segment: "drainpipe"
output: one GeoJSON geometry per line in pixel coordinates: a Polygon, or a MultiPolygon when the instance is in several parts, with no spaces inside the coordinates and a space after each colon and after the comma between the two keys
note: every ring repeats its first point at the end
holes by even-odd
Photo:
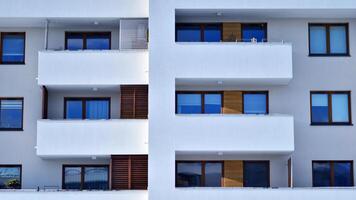
{"type": "Polygon", "coordinates": [[[48,33],[49,21],[50,20],[46,19],[45,24],[45,33],[44,48],[46,50],[48,50],[48,33]]]}

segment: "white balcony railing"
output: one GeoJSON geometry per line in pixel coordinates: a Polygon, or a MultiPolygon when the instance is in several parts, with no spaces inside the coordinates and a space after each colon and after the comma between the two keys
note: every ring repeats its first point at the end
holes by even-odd
{"type": "Polygon", "coordinates": [[[94,156],[101,157],[107,157],[111,155],[130,154],[148,154],[148,120],[132,120],[119,119],[115,120],[39,120],[37,123],[37,155],[41,157],[52,158],[61,157],[65,158],[76,157],[90,157],[94,156]]]}
{"type": "Polygon", "coordinates": [[[92,86],[130,84],[148,84],[148,52],[145,50],[121,51],[117,50],[85,50],[83,51],[43,51],[39,52],[38,77],[38,81],[39,85],[56,86],[92,86]]]}
{"type": "Polygon", "coordinates": [[[176,55],[170,63],[175,66],[176,73],[175,74],[177,79],[187,79],[191,82],[193,81],[188,79],[201,79],[220,81],[226,80],[240,84],[244,84],[279,85],[283,85],[288,84],[293,77],[292,50],[292,45],[287,43],[280,42],[276,43],[272,42],[255,43],[251,42],[208,42],[204,43],[188,42],[177,42],[174,47],[174,55],[176,55]]]}
{"type": "Polygon", "coordinates": [[[211,115],[202,114],[198,115],[176,115],[172,130],[178,130],[174,132],[175,142],[175,151],[189,152],[204,151],[208,152],[214,151],[244,153],[290,153],[294,151],[294,121],[292,116],[275,114],[269,115],[223,115],[213,114],[211,115]]]}

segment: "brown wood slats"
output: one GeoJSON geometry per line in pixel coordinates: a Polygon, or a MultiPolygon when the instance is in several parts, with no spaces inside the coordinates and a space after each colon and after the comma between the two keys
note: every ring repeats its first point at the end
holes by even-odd
{"type": "Polygon", "coordinates": [[[223,113],[226,114],[242,114],[243,112],[243,107],[242,92],[240,91],[224,91],[223,100],[223,113]]]}
{"type": "Polygon", "coordinates": [[[223,187],[243,187],[243,161],[229,160],[231,161],[224,161],[224,170],[223,187]]]}
{"type": "Polygon", "coordinates": [[[239,23],[223,23],[223,41],[226,42],[232,42],[241,41],[242,36],[241,33],[241,24],[239,23]]]}
{"type": "Polygon", "coordinates": [[[113,190],[142,189],[147,189],[148,179],[148,155],[126,155],[124,156],[112,156],[112,160],[111,173],[112,174],[111,181],[113,190]]]}
{"type": "Polygon", "coordinates": [[[147,119],[148,113],[148,86],[146,85],[124,85],[126,86],[121,86],[121,118],[126,119],[147,119]]]}

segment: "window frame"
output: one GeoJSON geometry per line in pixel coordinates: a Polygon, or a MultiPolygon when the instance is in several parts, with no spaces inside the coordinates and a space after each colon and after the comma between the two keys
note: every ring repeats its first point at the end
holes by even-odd
{"type": "Polygon", "coordinates": [[[85,164],[86,165],[74,164],[66,164],[62,165],[62,189],[65,190],[86,190],[88,189],[84,188],[84,184],[85,178],[84,180],[85,174],[85,170],[83,170],[87,167],[103,167],[107,168],[108,172],[108,189],[106,190],[110,190],[110,173],[111,175],[110,169],[110,165],[106,164],[95,164],[91,165],[85,164]],[[64,189],[65,187],[65,168],[67,167],[74,167],[81,168],[81,172],[80,189],[64,189]]]}
{"type": "Polygon", "coordinates": [[[69,36],[74,35],[81,35],[83,40],[83,48],[80,50],[88,50],[87,47],[87,37],[90,36],[97,35],[104,36],[108,36],[109,38],[109,49],[107,50],[111,50],[112,46],[111,48],[112,39],[112,35],[111,31],[95,32],[90,32],[70,31],[66,31],[65,34],[65,50],[69,50],[68,47],[68,42],[69,36]]]}
{"type": "Polygon", "coordinates": [[[242,114],[246,114],[245,111],[245,103],[244,98],[245,94],[262,94],[266,95],[266,111],[265,115],[268,115],[269,113],[269,91],[242,91],[242,114]]]}
{"type": "MultiPolygon", "coordinates": [[[[199,26],[200,28],[200,41],[196,41],[199,42],[207,42],[209,41],[205,41],[205,33],[204,35],[205,28],[206,26],[213,25],[218,26],[218,27],[220,31],[221,39],[220,43],[222,40],[223,36],[222,23],[217,23],[211,22],[213,23],[176,23],[175,26],[175,42],[180,42],[182,41],[178,41],[178,29],[179,27],[194,26],[199,26]]],[[[193,41],[192,43],[194,43],[193,41]]]]}
{"type": "Polygon", "coordinates": [[[335,187],[334,184],[335,184],[334,175],[335,174],[334,169],[334,163],[349,163],[351,164],[351,168],[350,173],[351,171],[350,177],[351,175],[352,186],[348,186],[351,187],[355,186],[354,181],[354,169],[353,160],[313,160],[312,163],[312,183],[313,187],[323,187],[321,186],[315,186],[314,180],[315,176],[314,169],[314,163],[326,163],[330,164],[330,181],[331,185],[329,186],[323,186],[326,187],[335,187]]]}
{"type": "Polygon", "coordinates": [[[25,65],[26,61],[26,32],[1,32],[0,35],[1,35],[0,38],[0,64],[3,65],[25,65]],[[4,37],[7,35],[19,35],[23,36],[24,40],[23,55],[23,62],[4,62],[3,59],[3,43],[4,37]]]}
{"type": "Polygon", "coordinates": [[[204,96],[207,94],[217,94],[221,95],[221,104],[220,113],[216,113],[219,114],[223,114],[223,110],[224,104],[223,99],[224,101],[224,92],[222,91],[176,91],[175,100],[176,104],[175,102],[176,107],[175,110],[175,114],[182,114],[184,115],[186,113],[178,113],[178,95],[181,94],[200,94],[201,96],[201,112],[196,114],[208,114],[210,113],[205,113],[205,100],[204,96]]]}
{"type": "MultiPolygon", "coordinates": [[[[18,188],[22,189],[22,165],[20,164],[0,164],[0,168],[19,168],[20,170],[20,187],[18,188]]],[[[1,192],[1,188],[0,190],[1,192]]]]}
{"type": "MultiPolygon", "coordinates": [[[[267,164],[268,168],[268,186],[266,187],[261,187],[264,188],[270,188],[271,184],[271,173],[270,160],[244,160],[243,163],[243,173],[244,174],[246,170],[245,171],[246,164],[244,163],[263,163],[267,164]]],[[[243,184],[244,186],[242,187],[246,187],[245,176],[243,175],[243,184]]],[[[261,188],[259,187],[252,187],[255,188],[261,188]]]]}
{"type": "Polygon", "coordinates": [[[252,42],[250,41],[243,41],[244,35],[243,37],[243,33],[244,27],[253,26],[254,26],[258,25],[263,26],[263,30],[265,31],[265,37],[267,38],[262,38],[266,40],[262,41],[262,43],[264,42],[268,42],[268,23],[264,22],[258,23],[260,22],[254,22],[252,23],[241,23],[241,41],[244,42],[252,42]]]}
{"type": "Polygon", "coordinates": [[[350,49],[349,30],[349,23],[309,23],[308,26],[308,39],[309,53],[309,57],[349,57],[350,55],[350,49]],[[330,27],[332,26],[341,26],[345,27],[346,35],[346,53],[331,53],[330,44],[330,27]],[[313,27],[314,26],[321,26],[325,27],[326,31],[326,53],[311,53],[311,41],[310,37],[311,31],[311,27],[313,27]]]}
{"type": "MultiPolygon", "coordinates": [[[[207,187],[205,182],[205,178],[206,174],[205,173],[205,169],[206,163],[221,163],[222,168],[221,175],[222,173],[222,177],[224,177],[224,161],[214,160],[180,160],[176,160],[175,165],[175,187],[178,188],[188,188],[183,186],[178,186],[178,164],[181,163],[200,163],[201,165],[201,169],[202,175],[200,179],[200,186],[195,186],[198,187],[207,187]]],[[[221,186],[217,188],[223,187],[223,183],[221,181],[221,186]]]]}
{"type": "Polygon", "coordinates": [[[64,112],[63,119],[67,119],[67,101],[81,101],[82,103],[82,120],[88,119],[86,117],[86,103],[87,101],[96,100],[107,100],[109,102],[109,106],[108,111],[109,111],[108,116],[108,120],[112,119],[111,118],[111,97],[64,97],[64,112]]]}
{"type": "Polygon", "coordinates": [[[344,126],[353,126],[352,119],[351,97],[351,91],[310,91],[310,121],[311,121],[310,125],[314,126],[333,125],[339,126],[337,125],[344,126]],[[332,95],[335,94],[344,94],[348,95],[348,113],[349,121],[347,122],[333,122],[332,119],[332,95]],[[328,122],[313,122],[312,115],[313,115],[312,108],[313,103],[312,98],[313,94],[326,94],[328,98],[328,122]]]}
{"type": "MultiPolygon", "coordinates": [[[[22,97],[0,97],[0,104],[1,106],[1,101],[4,100],[20,100],[22,103],[22,110],[21,127],[19,128],[1,128],[0,126],[0,131],[24,131],[24,103],[24,98],[22,97]]],[[[1,115],[0,117],[0,122],[1,120],[1,115]]],[[[0,106],[0,110],[1,112],[1,108],[0,106]]]]}

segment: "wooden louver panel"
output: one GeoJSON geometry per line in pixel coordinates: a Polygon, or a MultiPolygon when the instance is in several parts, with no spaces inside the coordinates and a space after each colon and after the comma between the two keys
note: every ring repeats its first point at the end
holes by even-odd
{"type": "Polygon", "coordinates": [[[224,91],[223,100],[223,113],[226,114],[242,114],[243,112],[243,107],[242,92],[240,91],[224,91]]]}
{"type": "Polygon", "coordinates": [[[223,41],[226,42],[240,42],[242,37],[241,34],[241,24],[239,23],[223,23],[223,41]]]}
{"type": "Polygon", "coordinates": [[[127,86],[121,86],[121,118],[126,119],[147,119],[148,111],[148,86],[146,85],[131,85],[127,86]]]}
{"type": "Polygon", "coordinates": [[[224,171],[223,186],[226,187],[243,187],[243,161],[234,161],[230,160],[232,161],[224,161],[224,171]]]}
{"type": "Polygon", "coordinates": [[[148,179],[148,155],[134,155],[132,156],[112,156],[111,177],[112,189],[115,190],[140,189],[147,189],[148,179]]]}

